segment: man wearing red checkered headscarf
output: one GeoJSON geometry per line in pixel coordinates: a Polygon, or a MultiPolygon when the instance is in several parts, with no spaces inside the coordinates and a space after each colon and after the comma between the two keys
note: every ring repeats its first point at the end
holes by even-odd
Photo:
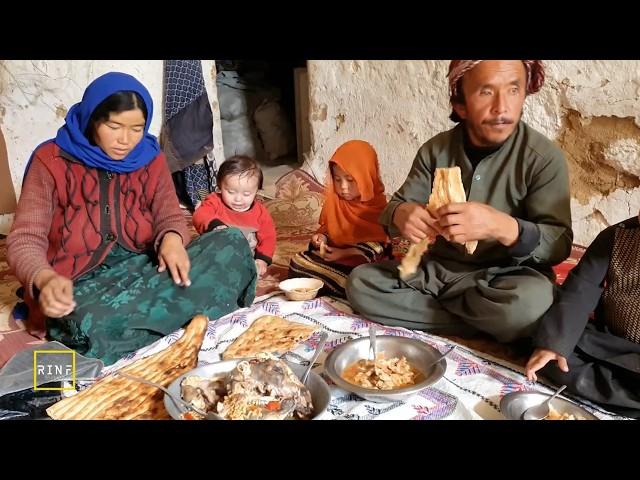
{"type": "MultiPolygon", "coordinates": [[[[451,103],[459,103],[463,102],[461,82],[464,75],[484,60],[454,60],[450,62],[448,75],[450,99],[451,103]]],[[[544,66],[540,60],[522,60],[526,73],[525,94],[529,95],[537,93],[543,86],[545,78],[544,66]]],[[[458,122],[461,120],[454,111],[451,116],[452,121],[458,122]]]]}
{"type": "Polygon", "coordinates": [[[449,91],[455,127],[432,138],[420,148],[405,182],[393,196],[379,219],[390,237],[401,235],[414,243],[435,238],[415,275],[405,280],[398,278],[398,261],[358,267],[352,272],[347,285],[347,295],[353,307],[365,316],[380,323],[449,334],[487,332],[503,343],[530,337],[539,319],[552,303],[554,274],[551,267],[564,260],[570,253],[572,238],[568,173],[563,153],[548,139],[520,119],[527,96],[538,92],[544,84],[544,69],[540,60],[453,60],[449,67],[449,91]],[[468,202],[447,204],[431,214],[424,206],[430,196],[436,168],[459,167],[468,202]],[[474,252],[466,252],[464,242],[479,242],[474,252]]]}

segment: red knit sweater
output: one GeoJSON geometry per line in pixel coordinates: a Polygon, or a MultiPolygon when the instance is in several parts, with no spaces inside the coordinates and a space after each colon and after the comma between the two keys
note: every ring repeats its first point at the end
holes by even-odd
{"type": "Polygon", "coordinates": [[[35,152],[32,163],[24,182],[13,225],[7,239],[8,261],[18,279],[26,288],[26,295],[33,297],[33,280],[41,270],[52,267],[59,274],[75,279],[101,264],[116,242],[131,251],[139,253],[151,248],[157,249],[164,234],[171,230],[181,235],[185,246],[191,238],[183,213],[180,209],[170,173],[162,153],[146,166],[127,174],[113,173],[84,166],[52,142],[42,146],[35,152]]]}

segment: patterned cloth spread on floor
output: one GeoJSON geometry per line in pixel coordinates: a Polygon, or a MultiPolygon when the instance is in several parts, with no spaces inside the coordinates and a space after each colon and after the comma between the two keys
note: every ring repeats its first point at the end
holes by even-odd
{"type": "MultiPolygon", "coordinates": [[[[321,327],[311,337],[283,357],[292,363],[302,363],[310,359],[323,331],[329,334],[324,350],[318,359],[314,371],[322,376],[330,386],[331,398],[327,411],[320,419],[367,420],[400,419],[426,420],[433,419],[503,419],[499,406],[501,398],[509,392],[534,390],[549,394],[552,389],[542,383],[532,384],[522,374],[521,368],[469,349],[460,345],[447,358],[445,375],[438,382],[412,396],[405,402],[374,403],[363,399],[334,385],[322,370],[327,355],[335,348],[350,339],[368,337],[368,328],[371,323],[359,316],[339,310],[323,298],[302,302],[289,302],[279,295],[275,295],[266,300],[229,314],[215,322],[210,322],[200,351],[198,361],[200,366],[219,361],[225,349],[258,318],[265,315],[279,315],[291,321],[321,327]]],[[[413,338],[426,343],[443,353],[455,344],[441,337],[418,331],[413,331],[398,327],[387,327],[379,326],[379,334],[413,338]]],[[[163,350],[180,338],[182,331],[176,331],[153,344],[129,355],[107,369],[106,373],[118,369],[140,358],[163,350]]],[[[601,419],[624,419],[578,397],[567,397],[601,419]]]]}

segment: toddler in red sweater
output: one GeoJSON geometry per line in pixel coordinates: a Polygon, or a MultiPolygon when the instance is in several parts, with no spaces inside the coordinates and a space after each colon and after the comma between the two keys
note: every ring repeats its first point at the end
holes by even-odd
{"type": "Polygon", "coordinates": [[[276,232],[273,220],[267,209],[260,201],[255,199],[258,190],[262,188],[263,174],[258,164],[250,157],[238,155],[228,158],[220,167],[217,174],[217,191],[209,195],[196,209],[193,216],[193,224],[199,234],[219,228],[234,227],[240,229],[245,235],[254,254],[258,277],[263,276],[267,268],[271,264],[276,245],[276,232]]]}

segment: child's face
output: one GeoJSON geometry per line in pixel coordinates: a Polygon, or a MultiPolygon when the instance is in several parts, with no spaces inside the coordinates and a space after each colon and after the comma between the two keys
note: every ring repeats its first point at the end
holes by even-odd
{"type": "Polygon", "coordinates": [[[350,201],[358,200],[360,197],[360,193],[357,184],[353,178],[336,164],[331,163],[331,172],[335,191],[339,197],[345,200],[350,201]]]}
{"type": "Polygon", "coordinates": [[[258,190],[258,175],[237,174],[226,176],[222,181],[220,187],[222,199],[226,206],[237,212],[243,212],[249,210],[254,200],[258,190]]]}

